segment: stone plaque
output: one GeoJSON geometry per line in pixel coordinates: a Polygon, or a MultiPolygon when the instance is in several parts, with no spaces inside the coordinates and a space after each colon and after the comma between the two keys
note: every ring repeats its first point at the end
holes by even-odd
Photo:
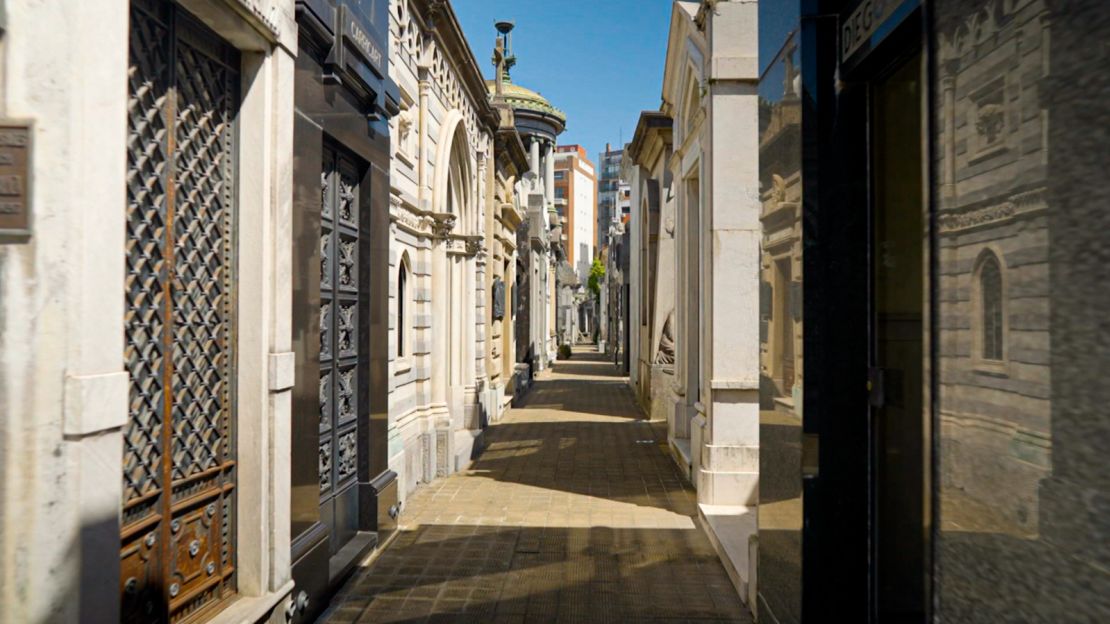
{"type": "Polygon", "coordinates": [[[30,236],[30,209],[31,187],[30,173],[31,125],[27,122],[0,120],[0,236],[30,236]]]}

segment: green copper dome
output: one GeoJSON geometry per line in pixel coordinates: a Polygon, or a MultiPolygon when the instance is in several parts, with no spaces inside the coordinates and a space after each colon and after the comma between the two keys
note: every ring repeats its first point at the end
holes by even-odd
{"type": "MultiPolygon", "coordinates": [[[[561,123],[565,124],[566,116],[562,111],[556,108],[545,98],[539,93],[505,80],[502,84],[502,91],[505,101],[515,109],[526,109],[550,115],[558,119],[561,123]]],[[[495,94],[496,90],[495,80],[487,80],[486,85],[491,95],[495,94]]]]}

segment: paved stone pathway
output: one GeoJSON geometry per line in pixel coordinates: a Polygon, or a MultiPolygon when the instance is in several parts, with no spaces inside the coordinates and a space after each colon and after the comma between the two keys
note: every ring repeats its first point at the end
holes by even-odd
{"type": "Polygon", "coordinates": [[[487,449],[468,471],[421,486],[405,505],[400,533],[368,567],[357,571],[320,621],[329,624],[393,622],[751,622],[708,540],[695,523],[695,495],[665,452],[665,431],[645,422],[626,383],[599,354],[580,351],[540,377],[523,405],[510,411],[505,420],[487,430],[487,449]]]}

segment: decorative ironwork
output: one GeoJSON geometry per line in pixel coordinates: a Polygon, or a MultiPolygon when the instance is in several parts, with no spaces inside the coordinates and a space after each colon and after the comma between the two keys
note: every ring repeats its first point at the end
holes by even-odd
{"type": "Polygon", "coordinates": [[[359,248],[360,244],[358,170],[349,157],[326,147],[323,161],[321,223],[321,314],[320,457],[319,461],[321,504],[326,506],[357,472],[359,423],[358,387],[359,345],[359,248]]]}
{"type": "Polygon", "coordinates": [[[330,232],[322,235],[320,240],[321,258],[320,271],[321,269],[321,288],[330,288],[332,275],[332,262],[333,264],[330,232]]]}
{"type": "Polygon", "coordinates": [[[320,431],[327,431],[331,425],[331,390],[332,371],[329,369],[322,372],[320,379],[319,386],[320,420],[320,431]]]}
{"type": "Polygon", "coordinates": [[[351,357],[357,355],[357,324],[358,318],[357,313],[358,307],[356,302],[350,302],[346,304],[341,303],[338,309],[338,324],[337,349],[340,357],[351,357]]]}
{"type": "Polygon", "coordinates": [[[338,378],[338,387],[336,388],[337,416],[339,422],[344,423],[357,417],[357,400],[354,375],[355,371],[354,367],[340,372],[338,378]]]}
{"type": "Polygon", "coordinates": [[[131,11],[128,119],[128,151],[124,361],[130,376],[129,418],[124,437],[121,563],[122,620],[127,622],[186,621],[210,612],[234,593],[234,469],[232,375],[234,360],[232,277],[234,248],[234,121],[237,111],[237,53],[204,27],[162,0],[134,0],[131,11]]]}
{"type": "MultiPolygon", "coordinates": [[[[332,340],[331,335],[331,312],[332,306],[331,302],[325,302],[321,304],[320,321],[320,335],[321,341],[320,358],[325,360],[332,358],[331,347],[332,340]]],[[[340,327],[341,332],[343,327],[340,327]]]]}
{"type": "Polygon", "coordinates": [[[322,440],[320,445],[319,458],[320,492],[325,492],[331,489],[332,467],[332,443],[330,439],[322,440]]]}
{"type": "Polygon", "coordinates": [[[164,417],[163,379],[165,318],[164,309],[166,260],[165,256],[166,192],[164,174],[167,152],[163,112],[167,97],[168,65],[167,52],[160,43],[167,38],[166,27],[153,17],[135,10],[130,35],[129,101],[128,106],[128,148],[126,260],[126,330],[125,363],[131,378],[129,416],[124,436],[124,523],[138,520],[154,512],[153,504],[128,505],[141,497],[161,490],[162,455],[161,434],[164,417]]]}
{"type": "Polygon", "coordinates": [[[357,431],[353,430],[340,436],[339,441],[337,457],[337,482],[344,482],[355,475],[357,468],[357,460],[358,456],[357,445],[357,431]]]}
{"type": "Polygon", "coordinates": [[[357,289],[357,263],[358,259],[357,246],[357,241],[344,236],[340,237],[340,253],[338,261],[338,282],[340,287],[348,290],[357,289]]]}
{"type": "Polygon", "coordinates": [[[340,171],[340,181],[338,189],[338,212],[340,220],[349,224],[357,227],[357,220],[358,212],[356,203],[355,180],[351,177],[347,171],[340,171]]]}

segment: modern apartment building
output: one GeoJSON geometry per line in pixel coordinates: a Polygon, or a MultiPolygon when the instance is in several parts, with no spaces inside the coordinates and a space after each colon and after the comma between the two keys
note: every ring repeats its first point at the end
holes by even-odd
{"type": "Polygon", "coordinates": [[[611,145],[607,143],[605,149],[598,157],[598,187],[598,247],[603,246],[610,225],[613,220],[613,215],[618,211],[621,192],[621,168],[624,151],[623,149],[612,149],[611,145]]]}
{"type": "Polygon", "coordinates": [[[577,144],[557,147],[555,163],[555,193],[557,209],[564,222],[564,232],[566,236],[567,261],[575,270],[582,282],[586,281],[596,248],[598,207],[597,173],[594,164],[589,160],[583,147],[577,144]]]}

